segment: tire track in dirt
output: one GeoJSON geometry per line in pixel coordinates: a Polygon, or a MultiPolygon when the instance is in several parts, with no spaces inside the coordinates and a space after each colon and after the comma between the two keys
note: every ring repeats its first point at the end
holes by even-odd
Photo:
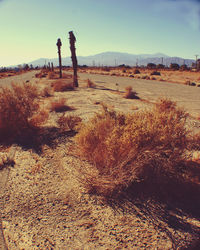
{"type": "Polygon", "coordinates": [[[3,210],[4,206],[4,197],[3,199],[4,192],[9,175],[9,168],[4,168],[0,170],[0,248],[1,250],[5,250],[8,249],[6,245],[3,232],[2,223],[2,216],[1,211],[3,210]]]}

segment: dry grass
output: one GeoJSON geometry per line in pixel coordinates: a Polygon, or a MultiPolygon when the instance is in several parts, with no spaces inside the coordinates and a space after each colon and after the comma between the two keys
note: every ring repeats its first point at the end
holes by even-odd
{"type": "Polygon", "coordinates": [[[62,112],[74,110],[74,108],[67,105],[66,102],[67,101],[66,98],[61,98],[55,101],[52,101],[51,104],[51,111],[60,112],[62,112]]]}
{"type": "Polygon", "coordinates": [[[71,131],[77,130],[82,120],[79,116],[70,115],[64,116],[66,115],[62,115],[58,120],[58,123],[61,130],[63,132],[70,130],[71,131]]]}
{"type": "Polygon", "coordinates": [[[184,154],[186,149],[188,132],[185,127],[187,115],[182,109],[176,107],[175,103],[168,100],[160,100],[151,111],[146,111],[136,112],[127,115],[118,113],[103,106],[103,111],[95,116],[88,122],[83,124],[76,138],[79,155],[91,163],[91,169],[82,170],[86,187],[92,192],[108,197],[121,194],[135,182],[147,180],[151,181],[152,185],[157,184],[162,182],[165,176],[174,175],[178,174],[178,163],[184,159],[184,154]]]}
{"type": "Polygon", "coordinates": [[[59,92],[70,91],[74,90],[73,83],[68,81],[67,82],[63,80],[59,79],[61,80],[58,80],[52,83],[52,88],[53,86],[54,91],[59,92]]]}
{"type": "Polygon", "coordinates": [[[124,97],[127,99],[138,99],[137,94],[137,93],[133,91],[131,86],[127,86],[129,87],[126,87],[125,91],[126,90],[124,97]]]}
{"type": "MultiPolygon", "coordinates": [[[[22,137],[29,131],[30,132],[33,127],[30,121],[34,114],[39,111],[38,98],[38,90],[36,86],[28,83],[24,84],[15,84],[13,83],[11,87],[1,87],[0,90],[0,140],[8,140],[17,138],[22,137]]],[[[34,124],[37,125],[37,123],[34,124]]]]}

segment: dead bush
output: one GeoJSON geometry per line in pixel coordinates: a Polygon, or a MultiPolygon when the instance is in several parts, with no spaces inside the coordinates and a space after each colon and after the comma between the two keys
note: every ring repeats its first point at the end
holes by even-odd
{"type": "Polygon", "coordinates": [[[54,91],[59,92],[70,91],[74,90],[73,84],[72,82],[68,82],[67,80],[67,82],[62,80],[58,80],[52,83],[52,88],[53,86],[54,91]]]}
{"type": "Polygon", "coordinates": [[[134,74],[140,74],[140,71],[137,69],[135,69],[134,72],[134,74]]]}
{"type": "Polygon", "coordinates": [[[32,116],[29,122],[33,127],[37,127],[40,126],[45,123],[49,116],[49,115],[48,111],[44,110],[42,110],[38,112],[32,116]]]}
{"type": "Polygon", "coordinates": [[[53,72],[48,72],[48,77],[47,75],[48,79],[57,79],[59,77],[57,73],[56,75],[56,72],[52,71],[53,72]]]}
{"type": "Polygon", "coordinates": [[[67,105],[66,102],[66,98],[61,98],[57,100],[51,102],[51,111],[60,112],[62,112],[74,110],[74,108],[67,105]]]}
{"type": "Polygon", "coordinates": [[[135,91],[133,91],[131,86],[127,86],[129,87],[126,87],[125,91],[126,90],[124,97],[128,99],[138,99],[137,94],[135,91]]]}
{"type": "Polygon", "coordinates": [[[93,88],[97,85],[93,84],[95,83],[93,82],[89,79],[87,79],[87,87],[89,88],[93,88]]]}
{"type": "Polygon", "coordinates": [[[62,76],[63,79],[72,79],[72,74],[63,73],[62,76]]]}
{"type": "Polygon", "coordinates": [[[35,77],[38,78],[44,78],[48,76],[48,71],[44,69],[43,68],[40,72],[35,74],[35,77]]]}
{"type": "Polygon", "coordinates": [[[200,152],[200,132],[198,133],[197,133],[191,136],[188,140],[188,149],[191,150],[199,150],[200,152]]]}
{"type": "Polygon", "coordinates": [[[48,86],[44,87],[44,88],[41,93],[41,96],[44,97],[49,97],[53,96],[54,92],[54,91],[51,87],[48,86]]]}
{"type": "Polygon", "coordinates": [[[131,114],[124,114],[118,113],[103,106],[103,111],[95,116],[86,123],[82,125],[80,131],[75,137],[77,145],[77,151],[80,156],[90,162],[91,168],[83,170],[84,182],[89,191],[108,197],[118,195],[123,192],[134,183],[139,181],[150,180],[153,186],[156,182],[158,186],[163,181],[163,177],[178,173],[178,162],[184,159],[184,154],[186,149],[188,132],[185,127],[187,115],[182,109],[178,108],[175,103],[168,100],[160,100],[151,111],[145,111],[135,112],[131,114]]]}
{"type": "Polygon", "coordinates": [[[160,77],[161,73],[158,71],[153,71],[153,73],[152,71],[150,75],[159,75],[160,77]]]}
{"type": "Polygon", "coordinates": [[[58,123],[60,128],[62,132],[64,132],[68,130],[72,131],[77,129],[79,124],[80,124],[82,120],[79,116],[70,115],[64,116],[66,115],[62,115],[58,120],[58,123]]]}
{"type": "Polygon", "coordinates": [[[30,120],[34,114],[38,111],[39,107],[37,98],[38,96],[38,90],[36,86],[29,83],[20,84],[16,84],[12,83],[10,87],[1,87],[0,90],[0,140],[7,140],[11,139],[15,140],[15,138],[23,137],[26,133],[31,131],[32,127],[30,120]]]}

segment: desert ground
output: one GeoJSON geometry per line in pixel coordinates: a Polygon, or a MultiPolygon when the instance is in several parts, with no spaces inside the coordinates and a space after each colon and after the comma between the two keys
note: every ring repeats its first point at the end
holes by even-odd
{"type": "MultiPolygon", "coordinates": [[[[22,249],[197,249],[200,244],[200,204],[198,200],[200,180],[200,160],[189,159],[193,167],[191,190],[196,190],[192,198],[189,187],[185,189],[178,184],[171,187],[175,191],[179,189],[183,192],[169,202],[163,197],[159,200],[152,196],[143,194],[118,200],[106,200],[101,196],[88,192],[83,180],[82,170],[89,167],[90,163],[78,156],[74,150],[75,145],[74,138],[77,132],[69,129],[68,131],[60,130],[57,121],[64,114],[72,115],[81,118],[85,122],[102,110],[102,103],[115,110],[123,113],[138,112],[150,109],[155,105],[157,99],[166,97],[176,101],[177,105],[182,107],[190,114],[186,125],[192,134],[200,133],[200,72],[162,71],[160,76],[155,76],[152,80],[144,79],[143,75],[150,75],[150,71],[141,71],[140,75],[134,75],[131,70],[124,72],[111,70],[107,72],[95,69],[81,69],[79,73],[79,87],[74,90],[66,91],[52,91],[52,84],[60,79],[53,79],[48,73],[35,77],[40,71],[32,71],[15,76],[3,77],[0,81],[1,86],[10,86],[11,82],[33,84],[37,86],[42,93],[46,87],[46,92],[40,95],[39,103],[43,110],[48,111],[48,118],[42,126],[41,142],[34,146],[28,143],[1,143],[0,193],[1,199],[1,249],[17,250],[22,249]],[[58,112],[54,109],[52,103],[63,99],[69,108],[58,112]],[[125,88],[130,85],[138,98],[132,99],[124,98],[125,88]],[[10,155],[14,156],[12,164],[4,164],[10,155]],[[88,78],[93,84],[88,87],[88,78]],[[191,82],[195,82],[195,86],[189,86],[191,82]]],[[[72,82],[71,71],[67,70],[62,81],[68,84],[72,82]]]]}

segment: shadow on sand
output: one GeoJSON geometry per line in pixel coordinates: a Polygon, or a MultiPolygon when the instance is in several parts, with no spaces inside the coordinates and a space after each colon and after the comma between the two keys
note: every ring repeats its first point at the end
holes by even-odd
{"type": "Polygon", "coordinates": [[[186,180],[184,177],[171,176],[158,182],[154,182],[149,180],[134,184],[130,187],[117,199],[108,201],[109,205],[116,211],[120,210],[127,213],[134,213],[142,219],[148,221],[154,225],[155,229],[165,233],[172,243],[174,249],[192,249],[196,250],[199,249],[200,243],[200,229],[199,225],[200,215],[200,164],[192,162],[183,163],[183,169],[190,171],[190,175],[199,180],[196,181],[186,180]],[[180,232],[187,236],[184,240],[179,233],[180,232]]]}

